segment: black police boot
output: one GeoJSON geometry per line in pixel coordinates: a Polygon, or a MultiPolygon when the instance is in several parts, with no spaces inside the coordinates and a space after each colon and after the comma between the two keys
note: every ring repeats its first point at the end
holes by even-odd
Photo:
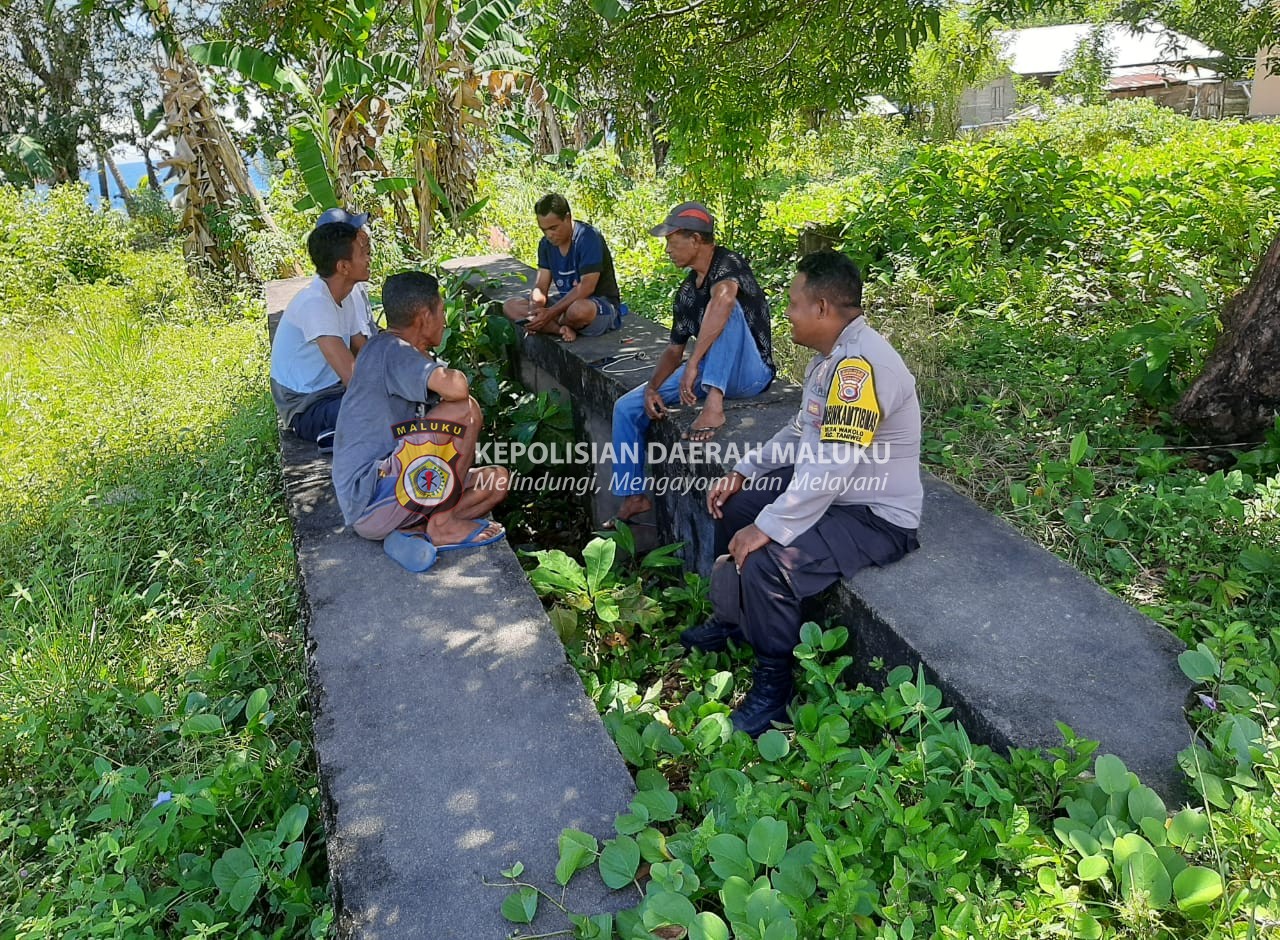
{"type": "Polygon", "coordinates": [[[724,623],[713,618],[696,627],[692,627],[682,631],[679,638],[682,645],[688,650],[700,650],[706,652],[718,652],[726,649],[729,639],[740,645],[745,644],[745,638],[738,626],[724,623]]]}
{"type": "Polygon", "coordinates": [[[771,727],[773,722],[788,722],[787,707],[792,697],[794,688],[792,674],[793,656],[779,657],[757,655],[753,675],[753,684],[742,703],[732,714],[732,721],[735,728],[755,738],[771,727]]]}

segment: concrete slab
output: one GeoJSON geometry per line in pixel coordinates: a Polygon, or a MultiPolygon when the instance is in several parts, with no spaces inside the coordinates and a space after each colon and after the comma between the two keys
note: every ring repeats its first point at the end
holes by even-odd
{"type": "MultiPolygon", "coordinates": [[[[633,782],[508,544],[445,555],[429,573],[411,575],[383,554],[381,547],[346,531],[332,491],[329,460],[286,431],[281,437],[282,463],[307,613],[309,675],[331,871],[341,936],[374,940],[503,938],[514,928],[498,911],[507,891],[483,884],[519,860],[531,882],[553,887],[559,833],[568,826],[585,830],[602,839],[614,836],[612,822],[634,796],[633,782]]],[[[631,906],[638,897],[608,890],[592,871],[583,871],[571,883],[566,902],[575,911],[591,913],[631,906]]],[[[545,905],[532,929],[546,931],[565,926],[545,905]]]]}
{"type": "MultiPolygon", "coordinates": [[[[1062,741],[1054,722],[1062,721],[1122,759],[1171,802],[1186,795],[1175,755],[1193,739],[1182,710],[1192,687],[1175,662],[1184,647],[1177,638],[967,498],[925,472],[926,503],[920,537],[922,549],[887,569],[869,569],[814,602],[811,616],[849,625],[862,663],[880,657],[890,666],[922,663],[974,740],[1000,747],[1053,747],[1062,741]]],[[[523,375],[532,386],[563,388],[571,400],[580,436],[601,443],[608,440],[615,397],[647,377],[644,371],[626,383],[586,364],[601,356],[639,348],[654,357],[666,342],[667,330],[634,316],[622,331],[568,345],[539,336],[523,340],[518,351],[523,375]]],[[[659,481],[673,489],[656,500],[659,541],[684,541],[686,565],[706,575],[711,568],[713,528],[705,509],[705,485],[732,467],[693,459],[669,462],[655,471],[659,481]]],[[[793,416],[800,400],[797,386],[776,384],[764,397],[727,403],[727,421],[718,441],[743,447],[763,441],[793,416]]],[[[481,259],[467,259],[471,282],[487,297],[500,293],[503,276],[518,269],[510,257],[488,270],[481,259]]],[[[652,427],[650,439],[673,448],[695,411],[652,427]]]]}

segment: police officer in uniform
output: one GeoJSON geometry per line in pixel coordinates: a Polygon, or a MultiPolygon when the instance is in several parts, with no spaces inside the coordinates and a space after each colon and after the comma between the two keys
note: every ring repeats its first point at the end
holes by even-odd
{"type": "Polygon", "coordinates": [[[796,343],[817,351],[806,370],[802,406],[792,421],[709,490],[708,509],[716,520],[718,553],[728,553],[718,561],[712,577],[713,619],[681,634],[685,648],[718,651],[730,640],[750,643],[756,654],[752,687],[732,717],[735,727],[755,737],[785,716],[793,691],[793,650],[799,640],[802,601],[869,565],[884,566],[915,550],[923,496],[919,468],[921,421],[914,377],[891,345],[867,323],[862,311],[862,280],[856,265],[842,253],[821,251],[802,258],[789,292],[787,315],[796,343]]]}

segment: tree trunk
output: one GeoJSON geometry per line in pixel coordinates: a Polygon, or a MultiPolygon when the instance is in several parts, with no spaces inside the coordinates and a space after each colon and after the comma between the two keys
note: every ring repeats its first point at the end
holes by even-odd
{"type": "Polygon", "coordinates": [[[666,162],[670,147],[670,143],[663,131],[663,122],[660,117],[656,104],[656,98],[652,94],[646,104],[645,111],[646,124],[650,138],[650,143],[655,172],[661,172],[666,162]]]}
{"type": "Polygon", "coordinates": [[[101,152],[102,159],[115,182],[120,192],[127,214],[131,219],[135,214],[135,200],[115,161],[111,156],[108,149],[101,152]]]}
{"type": "Polygon", "coordinates": [[[164,192],[161,184],[154,164],[150,154],[150,147],[146,141],[139,141],[139,147],[142,153],[146,169],[147,177],[150,187],[157,192],[164,192]]]}
{"type": "Polygon", "coordinates": [[[1195,380],[1174,409],[1174,417],[1205,442],[1228,444],[1256,440],[1272,425],[1280,406],[1280,236],[1262,258],[1247,289],[1230,301],[1223,313],[1223,329],[1201,375],[1195,380]]]}
{"type": "Polygon", "coordinates": [[[97,165],[97,177],[100,197],[105,209],[111,208],[111,200],[104,152],[100,149],[96,149],[97,165]]]}

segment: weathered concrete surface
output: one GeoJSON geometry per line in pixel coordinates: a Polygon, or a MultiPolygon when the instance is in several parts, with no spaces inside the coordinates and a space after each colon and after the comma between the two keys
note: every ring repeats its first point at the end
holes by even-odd
{"type": "MultiPolygon", "coordinates": [[[[1148,784],[1174,800],[1185,792],[1175,755],[1192,740],[1182,711],[1191,686],[1175,662],[1184,645],[1174,636],[964,496],[925,473],[926,501],[918,552],[888,568],[866,570],[814,602],[811,615],[849,625],[862,663],[880,657],[889,665],[922,664],[974,739],[1000,747],[1050,747],[1062,742],[1055,723],[1061,721],[1123,759],[1148,784]]],[[[523,375],[532,388],[561,388],[572,403],[578,432],[587,440],[608,442],[615,397],[647,378],[648,370],[613,377],[585,365],[599,357],[642,348],[653,360],[667,341],[667,330],[632,315],[621,331],[567,345],[542,336],[522,340],[518,351],[523,375]]],[[[685,563],[706,575],[713,559],[711,520],[705,510],[705,485],[731,468],[732,460],[716,463],[691,456],[653,469],[659,481],[690,488],[656,499],[659,541],[685,541],[685,563]]],[[[727,402],[727,422],[717,440],[742,447],[765,440],[796,412],[799,387],[777,383],[766,395],[747,401],[727,402]]],[[[462,259],[460,265],[473,271],[470,281],[485,297],[507,297],[501,278],[521,269],[507,256],[489,270],[486,258],[462,259]]],[[[696,412],[687,408],[672,421],[654,424],[649,440],[673,448],[696,412]]],[[[617,501],[597,500],[596,519],[606,518],[617,501]]]]}
{"type": "MultiPolygon", "coordinates": [[[[514,555],[505,543],[470,552],[448,553],[427,573],[412,575],[383,554],[381,547],[346,531],[333,495],[328,459],[286,431],[281,436],[282,461],[306,607],[309,675],[331,871],[342,937],[439,939],[505,938],[513,928],[498,912],[506,890],[484,885],[517,860],[524,862],[527,880],[553,888],[558,835],[564,827],[581,828],[601,838],[613,837],[612,820],[627,808],[634,786],[514,555]]],[[[637,899],[626,892],[609,892],[590,870],[574,878],[566,901],[571,909],[589,913],[629,906],[637,899]]],[[[545,903],[533,927],[542,932],[566,925],[545,903]]],[[[268,287],[276,304],[288,291],[288,283],[268,287]]]]}

